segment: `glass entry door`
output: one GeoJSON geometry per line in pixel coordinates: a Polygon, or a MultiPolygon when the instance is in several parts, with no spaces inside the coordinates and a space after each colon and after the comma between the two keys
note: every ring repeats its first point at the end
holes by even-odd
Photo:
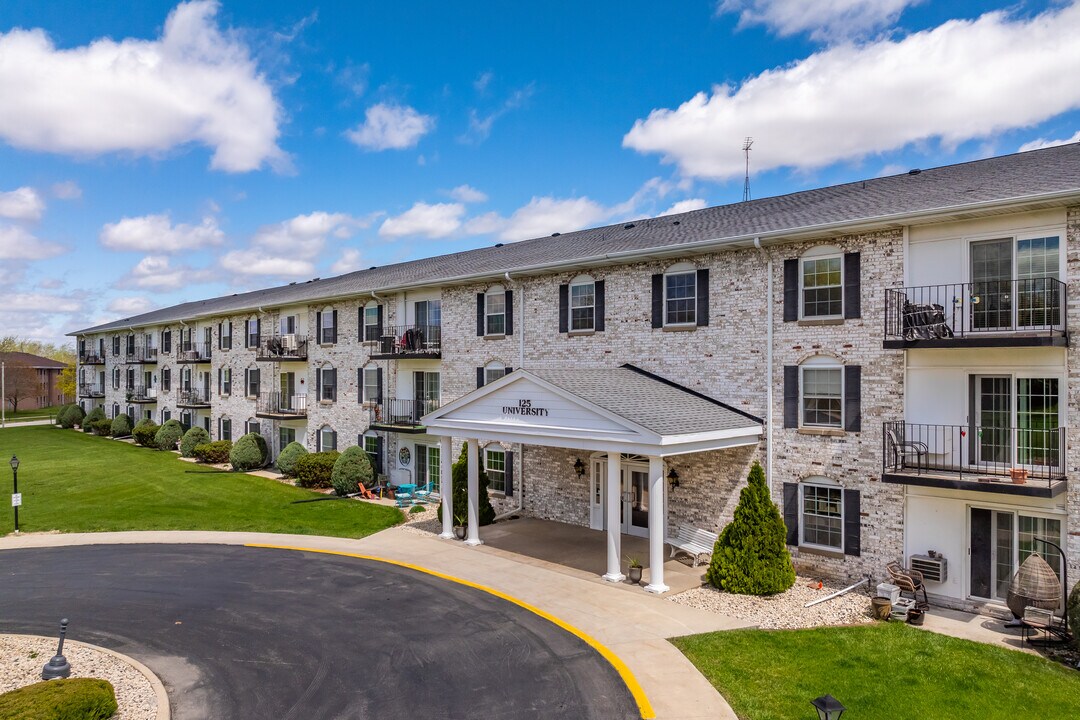
{"type": "Polygon", "coordinates": [[[623,511],[623,532],[632,535],[648,537],[648,530],[649,488],[647,466],[643,468],[631,465],[622,467],[623,511]]]}
{"type": "Polygon", "coordinates": [[[1036,540],[1046,540],[1061,545],[1061,519],[1037,516],[1014,512],[971,507],[969,511],[969,596],[979,599],[1005,600],[1012,577],[1021,563],[1034,553],[1040,554],[1061,578],[1061,558],[1056,550],[1036,540]]]}
{"type": "Polygon", "coordinates": [[[976,433],[977,463],[999,465],[1005,467],[1011,462],[1012,392],[1011,376],[977,376],[976,381],[977,392],[975,413],[977,429],[976,433]]]}

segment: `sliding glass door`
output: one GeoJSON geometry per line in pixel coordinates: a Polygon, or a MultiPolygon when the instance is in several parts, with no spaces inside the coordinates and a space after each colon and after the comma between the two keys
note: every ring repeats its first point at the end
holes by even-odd
{"type": "Polygon", "coordinates": [[[972,328],[978,330],[1006,330],[1012,327],[1012,306],[1011,283],[1013,276],[1013,240],[1011,239],[979,241],[971,244],[972,316],[972,328]]]}
{"type": "Polygon", "coordinates": [[[1061,543],[1061,520],[1006,510],[971,507],[969,511],[969,594],[972,598],[1006,600],[1010,582],[1018,567],[1030,555],[1036,552],[1045,559],[1060,577],[1062,560],[1057,551],[1035,539],[1061,543]]]}
{"type": "Polygon", "coordinates": [[[971,375],[971,398],[970,457],[972,464],[1003,472],[1011,467],[1046,468],[1063,468],[1061,453],[1061,402],[1062,380],[1055,377],[1016,377],[1009,375],[971,375]]]}

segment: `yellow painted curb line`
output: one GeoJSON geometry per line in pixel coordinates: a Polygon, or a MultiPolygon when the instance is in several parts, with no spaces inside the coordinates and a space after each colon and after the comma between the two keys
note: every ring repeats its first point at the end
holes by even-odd
{"type": "Polygon", "coordinates": [[[547,612],[524,601],[496,589],[410,563],[375,556],[339,551],[279,545],[248,543],[244,547],[289,550],[343,556],[390,564],[412,570],[482,591],[514,604],[554,624],[577,637],[595,650],[609,662],[619,675],[633,697],[643,720],[655,720],[655,713],[644,691],[631,671],[622,660],[609,649],[598,641],[577,628],[547,612]]]}

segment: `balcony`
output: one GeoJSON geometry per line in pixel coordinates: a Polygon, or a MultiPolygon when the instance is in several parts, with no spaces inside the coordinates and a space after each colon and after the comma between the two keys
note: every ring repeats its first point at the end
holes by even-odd
{"type": "Polygon", "coordinates": [[[106,361],[105,356],[95,353],[84,353],[79,356],[79,363],[85,365],[104,365],[106,361]]]}
{"type": "Polygon", "coordinates": [[[181,389],[178,393],[177,406],[181,408],[206,408],[211,406],[209,390],[189,388],[190,389],[181,389]]]}
{"type": "Polygon", "coordinates": [[[1045,429],[919,424],[898,421],[884,423],[882,482],[891,483],[1050,498],[1066,491],[1065,456],[1066,427],[1045,429]]]}
{"type": "Polygon", "coordinates": [[[177,364],[208,363],[211,361],[211,343],[181,343],[177,349],[177,364]]]}
{"type": "Polygon", "coordinates": [[[150,364],[158,362],[159,353],[157,347],[137,347],[127,349],[125,353],[125,362],[129,364],[150,364]]]}
{"type": "Polygon", "coordinates": [[[260,337],[256,357],[256,361],[306,361],[308,357],[308,339],[306,335],[288,334],[281,335],[264,335],[260,337]]]}
{"type": "Polygon", "coordinates": [[[259,417],[277,419],[303,419],[307,417],[307,394],[284,394],[279,392],[261,393],[256,402],[256,410],[255,415],[259,417]]]}
{"type": "Polygon", "coordinates": [[[133,403],[157,403],[157,392],[156,388],[139,385],[128,388],[126,392],[126,401],[133,403]]]}
{"type": "Polygon", "coordinates": [[[78,389],[78,396],[81,398],[103,398],[105,394],[105,390],[103,386],[91,383],[80,383],[78,389]]]}
{"type": "Polygon", "coordinates": [[[372,354],[372,359],[441,359],[441,325],[402,325],[400,326],[388,326],[383,329],[383,335],[376,340],[376,347],[372,354]]]}
{"type": "Polygon", "coordinates": [[[368,408],[368,422],[371,430],[377,430],[410,434],[424,433],[427,429],[422,425],[421,418],[439,407],[439,403],[435,401],[420,401],[409,399],[391,399],[368,408]]]}
{"type": "Polygon", "coordinates": [[[1021,279],[886,289],[885,295],[885,336],[883,345],[887,350],[917,347],[1011,347],[1068,346],[1066,284],[1051,278],[1021,279]]]}

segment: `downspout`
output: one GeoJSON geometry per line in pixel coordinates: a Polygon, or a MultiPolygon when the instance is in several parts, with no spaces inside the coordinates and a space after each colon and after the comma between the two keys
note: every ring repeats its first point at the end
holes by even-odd
{"type": "Polygon", "coordinates": [[[773,487],[773,423],[772,418],[773,414],[774,394],[773,361],[774,290],[773,263],[771,255],[763,248],[759,237],[754,237],[754,244],[766,262],[767,278],[767,340],[766,363],[766,403],[767,407],[765,416],[766,426],[766,480],[771,496],[773,487]]]}
{"type": "MultiPolygon", "coordinates": [[[[497,515],[493,520],[497,521],[521,512],[523,508],[524,482],[524,444],[519,444],[518,460],[515,470],[518,480],[516,490],[517,501],[515,506],[497,515]]],[[[523,284],[512,280],[509,272],[505,272],[504,277],[508,285],[516,285],[519,296],[518,304],[521,309],[517,329],[519,340],[519,354],[518,369],[523,368],[525,348],[524,343],[524,311],[525,301],[523,284]]]]}

